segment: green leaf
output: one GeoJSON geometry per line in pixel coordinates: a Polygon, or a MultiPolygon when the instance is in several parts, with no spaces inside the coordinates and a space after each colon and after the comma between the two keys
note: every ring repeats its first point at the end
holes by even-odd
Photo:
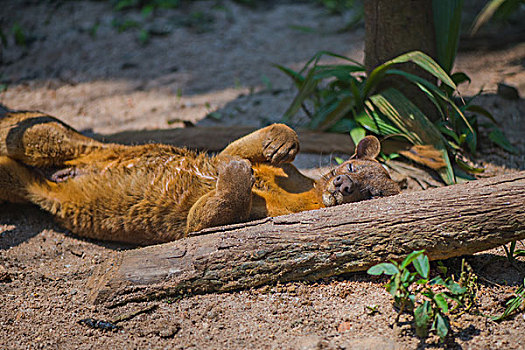
{"type": "Polygon", "coordinates": [[[361,113],[354,117],[354,120],[366,129],[376,134],[381,135],[401,135],[401,130],[396,128],[386,121],[381,118],[375,111],[373,105],[368,104],[365,108],[365,112],[361,113]]]}
{"type": "Polygon", "coordinates": [[[431,309],[429,301],[425,301],[425,302],[417,307],[414,311],[414,317],[416,329],[416,334],[420,337],[426,337],[428,334],[428,327],[430,322],[431,316],[431,309]]]}
{"type": "Polygon", "coordinates": [[[451,107],[461,118],[467,127],[474,136],[476,135],[474,130],[472,126],[460,108],[456,105],[452,99],[448,96],[440,89],[436,86],[425,79],[413,74],[398,70],[392,69],[388,74],[393,74],[402,75],[410,81],[416,84],[421,90],[427,94],[427,95],[436,106],[441,114],[443,114],[440,105],[431,98],[430,94],[441,100],[451,107]]]}
{"type": "Polygon", "coordinates": [[[471,28],[471,35],[474,35],[484,23],[485,23],[493,16],[496,11],[506,0],[491,0],[482,10],[475,19],[471,28]]]}
{"type": "Polygon", "coordinates": [[[386,288],[389,293],[394,297],[395,297],[399,289],[400,281],[400,276],[399,274],[395,274],[391,279],[391,281],[387,284],[386,288]]]}
{"type": "Polygon", "coordinates": [[[426,279],[428,278],[429,270],[430,270],[429,261],[427,256],[422,254],[417,257],[413,262],[413,264],[416,270],[420,275],[422,277],[426,279]]]}
{"type": "Polygon", "coordinates": [[[451,78],[457,86],[465,82],[471,83],[471,79],[470,78],[466,73],[462,72],[458,72],[451,74],[451,78]]]}
{"type": "Polygon", "coordinates": [[[462,160],[461,157],[457,156],[456,155],[455,160],[456,164],[462,169],[468,173],[473,174],[477,174],[482,173],[486,170],[485,169],[481,167],[481,168],[473,166],[470,165],[462,160]]]}
{"type": "Polygon", "coordinates": [[[15,22],[15,23],[12,28],[12,32],[14,36],[15,42],[16,45],[21,46],[26,46],[27,42],[26,34],[25,33],[23,29],[20,25],[19,23],[15,22]]]}
{"type": "Polygon", "coordinates": [[[432,329],[435,329],[437,335],[440,337],[441,341],[443,341],[447,335],[449,330],[449,326],[448,323],[444,317],[439,313],[438,313],[435,318],[432,329]]]}
{"type": "Polygon", "coordinates": [[[325,116],[320,124],[317,129],[321,131],[325,131],[335,124],[344,117],[351,111],[354,106],[354,101],[353,97],[346,97],[338,101],[336,108],[331,111],[325,116]]]}
{"type": "Polygon", "coordinates": [[[496,124],[498,124],[494,117],[489,111],[482,107],[478,105],[467,105],[465,109],[470,112],[482,115],[486,117],[496,124]]]}
{"type": "Polygon", "coordinates": [[[301,106],[304,102],[315,90],[319,82],[313,78],[314,70],[310,70],[307,75],[298,93],[287,110],[284,115],[284,119],[286,120],[297,113],[301,106]]]}
{"type": "Polygon", "coordinates": [[[358,126],[350,130],[350,135],[355,146],[356,145],[366,136],[366,130],[363,128],[358,126]]]}
{"type": "Polygon", "coordinates": [[[448,304],[444,297],[442,293],[438,293],[433,298],[437,306],[441,309],[443,313],[447,313],[448,311],[448,304]]]}
{"type": "Polygon", "coordinates": [[[297,88],[301,88],[301,87],[304,82],[305,78],[300,74],[291,69],[281,65],[277,64],[272,64],[272,65],[280,70],[285,74],[291,78],[294,82],[297,88]]]}
{"type": "Polygon", "coordinates": [[[327,130],[327,131],[331,132],[340,133],[346,133],[350,132],[353,128],[358,127],[356,122],[352,119],[348,118],[344,118],[340,120],[327,130]]]}
{"type": "Polygon", "coordinates": [[[400,272],[398,268],[394,265],[390,263],[380,263],[380,264],[373,266],[372,267],[368,269],[367,273],[371,275],[380,275],[384,273],[386,275],[392,275],[396,274],[400,272]]]}
{"type": "Polygon", "coordinates": [[[407,53],[388,61],[374,69],[368,76],[364,89],[364,96],[368,96],[372,90],[384,76],[387,70],[391,68],[394,64],[410,62],[414,63],[443,82],[445,84],[455,90],[456,86],[452,80],[444,70],[431,58],[427,55],[419,51],[414,51],[407,53]]]}
{"type": "Polygon", "coordinates": [[[429,285],[439,285],[446,286],[446,285],[441,276],[437,276],[435,277],[429,281],[429,285]]]}
{"type": "Polygon", "coordinates": [[[463,4],[463,0],[433,0],[432,4],[435,34],[436,38],[436,45],[438,61],[447,73],[451,71],[455,60],[460,34],[461,16],[463,4]]]}
{"type": "Polygon", "coordinates": [[[489,134],[489,139],[496,144],[505,150],[511,153],[516,154],[518,153],[517,149],[511,144],[503,133],[499,128],[494,128],[489,134]]]}
{"type": "Polygon", "coordinates": [[[452,294],[459,295],[463,294],[466,292],[466,288],[461,286],[457,283],[451,280],[445,282],[446,285],[449,290],[452,294]]]}
{"type": "Polygon", "coordinates": [[[402,262],[400,265],[401,269],[404,269],[418,257],[424,253],[424,250],[420,250],[418,251],[414,251],[409,254],[402,262]]]}
{"type": "Polygon", "coordinates": [[[455,183],[454,175],[443,137],[430,120],[410,101],[400,92],[394,88],[389,88],[376,95],[371,96],[370,100],[378,109],[385,116],[397,127],[408,140],[414,144],[421,145],[431,145],[440,152],[445,163],[447,166],[437,171],[445,183],[449,185],[455,183]]]}

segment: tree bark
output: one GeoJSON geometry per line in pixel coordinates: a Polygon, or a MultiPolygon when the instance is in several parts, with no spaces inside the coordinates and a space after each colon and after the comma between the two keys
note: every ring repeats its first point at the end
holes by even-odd
{"type": "MultiPolygon", "coordinates": [[[[179,147],[187,147],[191,149],[203,151],[218,152],[222,151],[229,143],[256,130],[255,127],[231,126],[227,127],[202,127],[180,128],[156,130],[148,130],[128,131],[107,135],[98,134],[93,136],[96,139],[102,141],[123,144],[143,144],[152,142],[173,145],[179,147]]],[[[349,134],[341,134],[321,132],[317,132],[309,130],[298,130],[301,152],[306,153],[325,154],[338,153],[350,155],[354,153],[355,146],[349,134]]],[[[397,152],[403,149],[409,149],[411,145],[406,142],[391,139],[387,139],[382,142],[382,149],[386,154],[397,152]]]]}
{"type": "MultiPolygon", "coordinates": [[[[203,150],[214,152],[220,152],[231,142],[258,129],[254,127],[246,127],[232,126],[230,127],[196,127],[172,129],[160,130],[149,130],[127,131],[109,135],[94,135],[95,138],[102,141],[124,144],[142,144],[150,142],[169,144],[180,147],[188,147],[192,149],[203,150]]],[[[348,134],[335,134],[316,132],[308,130],[299,130],[298,134],[301,147],[301,152],[310,153],[321,153],[325,154],[338,153],[353,154],[355,147],[352,140],[348,134]]]]}
{"type": "MultiPolygon", "coordinates": [[[[436,43],[432,7],[432,0],[366,0],[364,4],[365,30],[365,65],[368,72],[372,71],[377,66],[400,55],[418,49],[436,60],[436,43]]],[[[378,88],[394,87],[401,91],[413,102],[433,121],[439,118],[438,112],[425,95],[416,85],[399,82],[399,78],[386,78],[378,88]]],[[[402,64],[399,68],[410,73],[418,75],[430,81],[437,81],[434,77],[413,64],[402,64]]]]}
{"type": "Polygon", "coordinates": [[[89,280],[90,300],[95,303],[106,302],[112,305],[189,293],[223,292],[259,286],[269,283],[303,280],[312,280],[349,272],[366,270],[372,265],[392,259],[399,260],[414,250],[425,249],[431,260],[442,259],[473,253],[496,247],[511,241],[525,238],[525,171],[517,173],[452,186],[355,203],[241,224],[204,230],[179,241],[119,253],[116,259],[107,262],[96,270],[89,280]]]}

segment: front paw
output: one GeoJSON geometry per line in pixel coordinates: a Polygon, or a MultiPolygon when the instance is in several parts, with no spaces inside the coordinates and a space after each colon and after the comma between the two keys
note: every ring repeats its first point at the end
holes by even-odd
{"type": "Polygon", "coordinates": [[[294,130],[283,124],[275,124],[268,127],[267,134],[263,142],[263,154],[267,161],[274,164],[292,162],[299,150],[299,141],[297,135],[294,130]]]}
{"type": "Polygon", "coordinates": [[[248,160],[242,159],[238,159],[223,163],[219,165],[219,176],[217,186],[218,191],[245,193],[251,192],[251,188],[254,183],[254,176],[251,164],[248,160]]]}

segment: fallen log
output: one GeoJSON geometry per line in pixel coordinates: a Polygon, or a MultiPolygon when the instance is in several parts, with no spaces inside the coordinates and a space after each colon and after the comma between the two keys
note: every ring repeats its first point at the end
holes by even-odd
{"type": "MultiPolygon", "coordinates": [[[[228,144],[237,139],[248,134],[256,129],[255,127],[243,126],[232,126],[228,127],[196,127],[152,130],[127,131],[106,135],[96,134],[91,136],[101,141],[124,144],[142,144],[154,142],[173,145],[179,147],[186,147],[197,150],[214,152],[218,152],[224,149],[228,144]]],[[[319,132],[308,130],[298,130],[298,135],[302,153],[329,154],[333,153],[348,154],[354,154],[355,146],[349,134],[343,134],[319,132]]],[[[410,145],[405,142],[388,139],[382,143],[382,148],[384,152],[389,153],[397,152],[401,149],[408,149],[410,145]]]]}
{"type": "Polygon", "coordinates": [[[203,230],[179,241],[119,253],[116,259],[108,261],[97,269],[89,279],[90,299],[94,303],[106,302],[112,305],[188,293],[222,292],[254,287],[270,283],[298,280],[313,280],[348,272],[365,270],[374,264],[392,259],[400,259],[413,250],[425,249],[431,260],[442,259],[473,253],[493,248],[511,241],[525,238],[525,171],[462,184],[339,206],[240,224],[203,230]]]}
{"type": "MultiPolygon", "coordinates": [[[[197,127],[151,130],[126,131],[109,135],[94,135],[95,138],[102,141],[125,144],[142,144],[151,142],[169,144],[180,147],[188,147],[192,149],[218,152],[225,148],[228,144],[237,139],[248,134],[256,129],[255,127],[231,126],[229,127],[197,127]]],[[[355,146],[348,134],[334,134],[318,132],[307,130],[300,130],[298,134],[301,147],[301,152],[310,153],[322,153],[327,154],[334,153],[353,154],[355,146]]]]}

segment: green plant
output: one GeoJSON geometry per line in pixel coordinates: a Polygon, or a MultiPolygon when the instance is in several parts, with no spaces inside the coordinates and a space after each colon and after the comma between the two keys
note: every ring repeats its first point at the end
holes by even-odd
{"type": "Polygon", "coordinates": [[[316,0],[316,2],[325,8],[330,12],[336,14],[340,14],[347,10],[357,6],[356,1],[354,0],[316,0]]]}
{"type": "Polygon", "coordinates": [[[478,15],[474,21],[471,30],[471,35],[474,35],[479,29],[483,25],[487,22],[493,17],[500,18],[507,18],[517,10],[518,10],[520,6],[525,4],[525,0],[490,0],[478,15]]]}
{"type": "Polygon", "coordinates": [[[525,256],[525,250],[521,249],[516,249],[516,241],[514,241],[510,243],[509,248],[508,248],[504,245],[503,247],[505,251],[508,261],[517,269],[522,272],[524,271],[519,267],[516,257],[525,256]]]}
{"type": "Polygon", "coordinates": [[[515,291],[515,296],[509,299],[506,303],[506,308],[504,312],[499,316],[494,316],[496,317],[489,316],[492,320],[497,321],[501,321],[506,319],[512,315],[523,305],[525,305],[525,278],[523,284],[515,291]]]}
{"type": "Polygon", "coordinates": [[[411,252],[400,264],[394,261],[390,263],[381,263],[370,268],[367,272],[372,275],[379,275],[383,274],[391,276],[390,280],[386,287],[387,291],[394,297],[394,304],[399,311],[395,321],[397,324],[402,313],[408,312],[413,315],[416,332],[419,337],[426,337],[429,331],[435,331],[442,341],[450,331],[448,313],[461,304],[460,298],[468,291],[450,278],[444,280],[439,276],[429,279],[430,267],[428,257],[424,254],[424,250],[411,252]],[[412,271],[408,268],[411,264],[416,271],[412,271]]]}
{"type": "MultiPolygon", "coordinates": [[[[364,137],[365,130],[379,136],[402,137],[414,145],[424,145],[424,148],[415,148],[410,151],[415,155],[422,150],[431,150],[437,160],[438,165],[433,166],[447,185],[455,182],[455,175],[450,158],[466,172],[475,173],[482,171],[464,160],[464,152],[475,153],[477,146],[477,115],[483,115],[489,118],[494,142],[506,150],[513,151],[513,147],[497,127],[496,122],[490,113],[481,107],[473,105],[471,100],[465,101],[454,96],[457,91],[457,85],[470,80],[464,73],[448,75],[433,59],[419,51],[409,52],[386,62],[367,74],[363,65],[349,58],[329,52],[321,51],[308,61],[299,72],[280,65],[274,65],[291,78],[297,87],[298,93],[283,116],[286,122],[302,108],[309,118],[308,127],[319,131],[348,132],[355,138],[364,137]],[[442,118],[433,124],[424,113],[396,88],[378,89],[379,84],[387,77],[395,77],[409,84],[415,84],[436,107],[442,118]],[[397,69],[397,64],[408,62],[415,64],[439,80],[439,86],[413,74],[397,69]],[[319,64],[320,60],[324,55],[344,60],[346,64],[319,64]]],[[[424,161],[426,157],[423,153],[420,158],[422,164],[429,165],[424,161]]]]}
{"type": "Polygon", "coordinates": [[[175,8],[179,6],[182,0],[113,0],[115,10],[124,10],[132,8],[136,8],[147,9],[144,11],[149,12],[156,8],[175,8]]]}
{"type": "Polygon", "coordinates": [[[15,44],[21,46],[26,46],[27,44],[27,38],[25,32],[22,27],[19,23],[15,23],[12,28],[12,32],[14,37],[15,44]]]}

